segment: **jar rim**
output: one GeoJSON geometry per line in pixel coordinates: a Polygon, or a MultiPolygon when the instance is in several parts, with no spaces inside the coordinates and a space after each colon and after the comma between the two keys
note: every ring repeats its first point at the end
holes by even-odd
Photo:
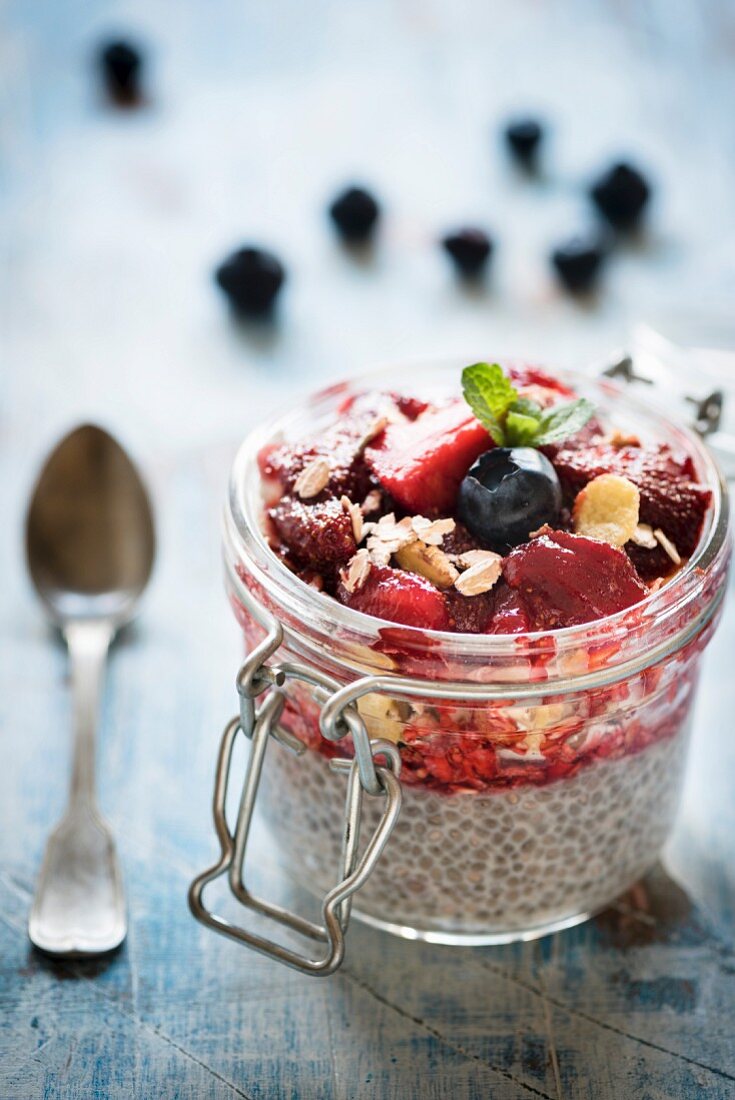
{"type": "Polygon", "coordinates": [[[532,652],[538,654],[545,646],[557,656],[588,648],[620,643],[634,628],[645,648],[649,631],[655,627],[668,639],[667,651],[673,651],[691,635],[691,618],[710,617],[720,596],[717,586],[708,588],[707,579],[718,567],[724,572],[728,556],[729,509],[727,487],[714,459],[697,435],[656,412],[612,380],[595,378],[568,370],[554,369],[554,375],[582,392],[594,390],[605,400],[649,427],[658,438],[664,437],[693,455],[701,481],[712,491],[712,501],[697,548],[673,580],[631,607],[592,622],[558,629],[491,635],[438,631],[398,624],[359,612],[310,586],[288,568],[269,546],[262,524],[262,501],[257,456],[263,446],[299,425],[307,417],[336,410],[336,404],[350,394],[372,389],[410,390],[413,371],[422,370],[415,387],[422,392],[427,371],[456,379],[460,367],[469,360],[442,359],[394,363],[315,392],[301,405],[249,432],[237,454],[231,471],[224,535],[229,554],[239,559],[272,608],[283,609],[301,631],[321,637],[337,664],[364,671],[366,664],[363,648],[382,635],[400,633],[403,644],[428,652],[440,647],[445,658],[478,667],[501,658],[516,661],[532,652]],[[350,656],[350,645],[339,655],[340,639],[362,644],[359,660],[350,656]],[[682,625],[681,616],[690,608],[691,613],[682,625]]]}

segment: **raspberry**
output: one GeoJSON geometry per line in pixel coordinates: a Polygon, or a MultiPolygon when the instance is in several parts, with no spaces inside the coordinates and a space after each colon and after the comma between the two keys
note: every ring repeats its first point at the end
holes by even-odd
{"type": "Polygon", "coordinates": [[[323,503],[309,504],[287,497],[267,513],[280,540],[294,560],[300,564],[307,565],[327,574],[336,566],[349,560],[357,550],[350,518],[338,500],[332,499],[323,503]]]}

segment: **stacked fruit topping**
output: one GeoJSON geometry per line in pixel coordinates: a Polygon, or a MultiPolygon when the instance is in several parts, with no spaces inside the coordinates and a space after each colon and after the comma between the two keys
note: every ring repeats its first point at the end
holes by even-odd
{"type": "Polygon", "coordinates": [[[513,634],[581,625],[632,607],[666,580],[696,548],[710,499],[710,491],[696,483],[693,459],[660,442],[644,447],[636,436],[604,432],[591,404],[537,368],[478,363],[463,370],[464,401],[456,399],[439,404],[383,393],[365,393],[344,401],[338,422],[315,439],[270,445],[259,455],[271,542],[288,566],[309,583],[356,611],[408,627],[470,633],[513,634]]]}

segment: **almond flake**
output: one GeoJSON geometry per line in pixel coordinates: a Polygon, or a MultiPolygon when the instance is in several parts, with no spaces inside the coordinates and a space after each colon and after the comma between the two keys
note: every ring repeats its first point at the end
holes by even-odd
{"type": "Polygon", "coordinates": [[[377,523],[364,523],[364,533],[368,534],[367,548],[376,564],[388,564],[391,556],[414,541],[415,537],[409,518],[405,518],[397,523],[392,512],[381,518],[377,523]]]}
{"type": "Polygon", "coordinates": [[[496,553],[489,558],[482,560],[478,560],[459,576],[455,582],[455,589],[465,596],[474,596],[489,591],[495,584],[501,575],[502,557],[496,553]]]}
{"type": "Polygon", "coordinates": [[[317,456],[299,474],[294,485],[294,490],[301,499],[309,499],[318,495],[328,484],[331,472],[328,460],[323,456],[317,456]]]}
{"type": "Polygon", "coordinates": [[[375,417],[359,440],[356,447],[356,455],[361,454],[371,441],[379,435],[390,422],[389,416],[384,415],[375,417]]]}
{"type": "Polygon", "coordinates": [[[451,518],[432,520],[422,516],[414,516],[411,521],[413,529],[417,537],[427,545],[440,546],[445,536],[455,530],[455,520],[451,518]]]}
{"type": "Polygon", "coordinates": [[[621,547],[630,540],[639,524],[640,493],[637,486],[627,478],[612,474],[604,474],[595,478],[577,495],[573,509],[573,520],[574,530],[578,534],[606,542],[616,547],[621,547]]]}
{"type": "Polygon", "coordinates": [[[340,500],[341,505],[350,518],[355,541],[358,545],[362,540],[364,532],[363,516],[360,507],[352,502],[346,495],[343,495],[340,500]]]}
{"type": "Polygon", "coordinates": [[[649,593],[653,594],[660,590],[666,582],[664,577],[659,577],[655,578],[649,586],[649,593]]]}
{"type": "Polygon", "coordinates": [[[681,565],[681,557],[675,545],[668,538],[660,528],[656,528],[653,532],[655,539],[675,565],[681,565]]]}
{"type": "Polygon", "coordinates": [[[363,548],[357,551],[348,564],[340,573],[341,580],[348,592],[353,593],[362,587],[366,581],[372,567],[370,557],[367,550],[363,548]]]}
{"type": "Polygon", "coordinates": [[[454,584],[459,574],[457,570],[445,554],[437,547],[425,544],[418,540],[413,541],[395,552],[398,563],[402,568],[423,576],[432,583],[441,588],[447,588],[454,584]]]}
{"type": "Polygon", "coordinates": [[[647,549],[654,549],[658,543],[651,526],[647,524],[638,524],[630,540],[637,546],[647,549]]]}
{"type": "Polygon", "coordinates": [[[456,561],[460,568],[467,569],[479,563],[488,562],[497,559],[498,555],[492,551],[479,549],[464,552],[456,557],[456,561]]]}
{"type": "Polygon", "coordinates": [[[365,498],[361,506],[361,510],[364,515],[372,514],[380,509],[382,502],[382,495],[379,489],[374,489],[369,492],[365,498]]]}

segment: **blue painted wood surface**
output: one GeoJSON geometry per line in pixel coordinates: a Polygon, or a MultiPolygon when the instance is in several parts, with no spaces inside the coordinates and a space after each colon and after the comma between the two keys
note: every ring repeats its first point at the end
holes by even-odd
{"type": "MultiPolygon", "coordinates": [[[[0,43],[3,255],[0,439],[0,585],[0,1097],[4,1100],[107,1098],[409,1098],[725,1098],[735,1096],[734,818],[735,742],[732,737],[734,606],[728,613],[705,667],[684,806],[663,867],[595,922],[536,944],[464,950],[403,943],[357,925],[350,930],[346,965],[328,982],[304,978],[204,931],[187,914],[186,885],[216,852],[210,817],[211,780],[220,727],[233,711],[240,643],[221,591],[218,525],[227,469],[238,440],[259,417],[321,382],[386,358],[465,350],[474,358],[507,350],[580,364],[607,355],[639,317],[678,324],[699,296],[699,270],[735,232],[733,11],[725,2],[623,5],[596,3],[339,3],[252,5],[23,3],[5,5],[0,43]],[[115,647],[105,705],[99,766],[102,804],[119,837],[130,901],[130,935],[121,953],[103,963],[53,964],[29,951],[26,916],[45,837],[63,805],[69,748],[70,711],[64,654],[45,628],[24,578],[21,547],[23,503],[37,465],[57,434],[82,417],[99,418],[128,443],[153,482],[160,528],[160,561],[143,617],[115,647]],[[580,309],[555,292],[543,258],[549,242],[587,216],[578,182],[619,148],[641,156],[658,176],[660,197],[648,244],[618,256],[598,304],[580,309]],[[222,252],[250,234],[282,251],[291,274],[278,327],[233,328],[208,276],[222,252]],[[111,29],[136,32],[152,51],[148,105],[138,113],[116,114],[95,99],[86,62],[98,35],[111,29]],[[371,263],[357,265],[332,242],[321,211],[332,190],[355,173],[375,183],[389,207],[383,238],[371,263]],[[547,180],[538,186],[517,180],[494,145],[493,131],[507,110],[539,106],[556,122],[547,180]],[[501,240],[488,289],[470,295],[454,284],[433,241],[445,226],[471,217],[487,224],[501,240]]],[[[256,835],[255,884],[270,896],[292,897],[265,835],[256,835]]]]}

